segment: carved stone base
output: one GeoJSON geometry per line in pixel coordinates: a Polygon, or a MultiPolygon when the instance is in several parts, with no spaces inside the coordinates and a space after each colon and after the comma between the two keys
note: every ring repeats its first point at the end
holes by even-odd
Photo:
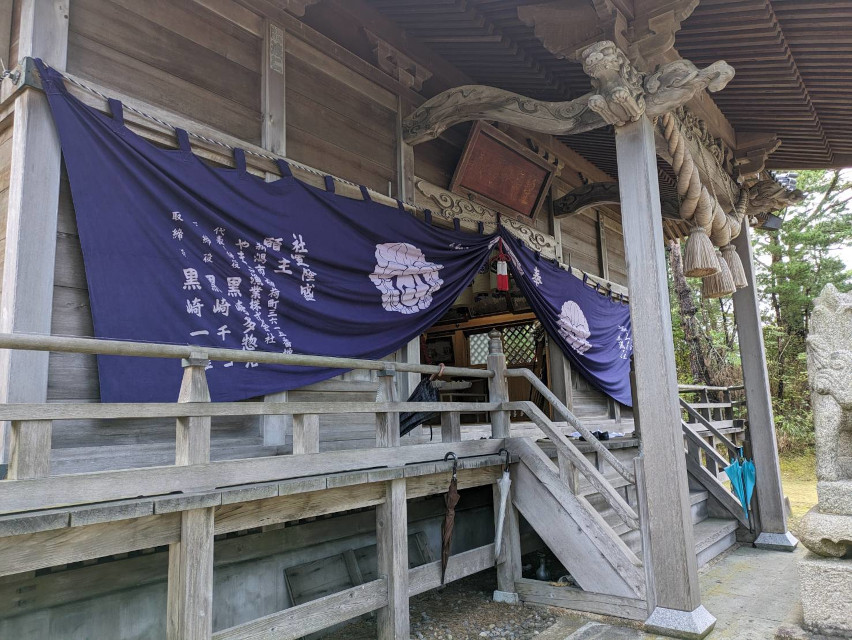
{"type": "Polygon", "coordinates": [[[852,555],[852,515],[843,515],[820,512],[819,506],[814,506],[801,520],[798,531],[802,542],[809,550],[821,556],[841,558],[848,554],[852,555]]]}
{"type": "Polygon", "coordinates": [[[804,627],[809,631],[829,636],[847,638],[852,637],[852,559],[823,558],[809,552],[799,563],[800,587],[804,616],[804,627]]]}
{"type": "Polygon", "coordinates": [[[762,532],[754,542],[754,546],[759,549],[792,552],[798,545],[798,539],[789,532],[781,533],[776,533],[762,532]]]}
{"type": "Polygon", "coordinates": [[[852,480],[840,480],[838,481],[821,481],[817,483],[817,488],[819,500],[819,508],[822,513],[852,514],[852,480]]]}
{"type": "Polygon", "coordinates": [[[516,605],[520,604],[520,599],[518,593],[495,590],[493,593],[493,601],[507,604],[516,605]]]}
{"type": "Polygon", "coordinates": [[[709,634],[715,626],[716,619],[703,605],[690,612],[660,607],[655,608],[651,615],[645,622],[645,630],[667,636],[689,640],[700,640],[709,634]]]}

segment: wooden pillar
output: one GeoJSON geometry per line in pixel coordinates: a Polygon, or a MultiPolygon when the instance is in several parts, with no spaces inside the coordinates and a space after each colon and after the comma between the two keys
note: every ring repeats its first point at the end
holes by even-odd
{"type": "Polygon", "coordinates": [[[643,423],[642,441],[645,475],[645,492],[649,522],[645,541],[649,560],[647,564],[649,617],[645,625],[668,635],[689,633],[689,637],[702,637],[712,630],[716,620],[701,606],[679,406],[663,235],[653,125],[645,115],[637,121],[616,128],[616,145],[633,336],[636,385],[635,409],[643,423]]]}
{"type": "MultiPolygon", "coordinates": [[[[285,35],[283,28],[271,21],[264,20],[264,39],[262,57],[262,120],[261,143],[264,148],[279,156],[286,156],[285,61],[284,41],[285,35]]],[[[282,446],[286,444],[287,434],[292,431],[292,418],[286,415],[266,415],[259,418],[259,424],[264,446],[282,446]]],[[[288,391],[283,391],[263,396],[265,402],[288,402],[288,391]]],[[[268,173],[266,177],[267,181],[276,181],[280,176],[276,173],[268,173]]]]}
{"type": "MultiPolygon", "coordinates": [[[[549,338],[547,338],[548,360],[550,371],[550,388],[556,396],[569,410],[573,411],[573,390],[571,366],[558,344],[549,338]]],[[[559,420],[558,416],[554,416],[554,420],[559,420]]]]}
{"type": "Polygon", "coordinates": [[[441,415],[441,430],[442,442],[460,442],[462,438],[461,435],[460,412],[443,412],[441,415]]]}
{"type": "MultiPolygon", "coordinates": [[[[377,622],[377,636],[379,640],[395,640],[401,638],[409,638],[408,565],[408,550],[406,482],[403,477],[386,482],[386,500],[376,508],[377,567],[378,575],[387,579],[388,587],[388,605],[378,611],[377,622]]],[[[377,447],[398,447],[400,443],[398,411],[377,413],[377,447]]],[[[377,401],[382,402],[398,402],[394,369],[389,369],[379,373],[379,390],[377,401]]]]}
{"type": "Polygon", "coordinates": [[[755,495],[760,531],[754,545],[759,548],[792,551],[799,542],[788,530],[780,471],[771,397],[762,330],[759,302],[754,274],[754,263],[748,221],[746,217],[740,235],[732,241],[741,260],[748,283],[747,287],[737,290],[733,296],[735,319],[737,326],[748,415],[748,427],[756,473],[755,495]]]}
{"type": "MultiPolygon", "coordinates": [[[[60,173],[60,144],[45,95],[37,90],[25,89],[15,100],[2,291],[0,298],[0,332],[50,334],[51,327],[60,173]]],[[[38,57],[59,70],[65,70],[68,32],[68,0],[21,0],[18,55],[38,57]]],[[[46,401],[49,358],[48,352],[1,350],[0,355],[0,403],[40,403],[46,401]]],[[[0,464],[8,461],[9,427],[0,423],[0,464]]],[[[18,61],[7,61],[13,67],[18,61]]]]}
{"type": "MultiPolygon", "coordinates": [[[[506,368],[505,356],[503,352],[501,333],[495,329],[489,332],[489,354],[487,358],[487,368],[495,373],[494,377],[488,379],[489,402],[509,402],[507,378],[505,374],[506,368]]],[[[491,412],[492,438],[507,438],[510,434],[510,417],[508,411],[499,410],[491,412]]]]}
{"type": "MultiPolygon", "coordinates": [[[[213,562],[214,538],[214,507],[205,507],[181,512],[181,540],[169,546],[167,610],[167,640],[209,640],[212,636],[213,562]]],[[[176,425],[176,465],[202,464],[210,461],[210,417],[178,418],[176,425]]],[[[200,351],[184,361],[184,374],[178,402],[211,402],[205,371],[209,359],[200,351]]]]}

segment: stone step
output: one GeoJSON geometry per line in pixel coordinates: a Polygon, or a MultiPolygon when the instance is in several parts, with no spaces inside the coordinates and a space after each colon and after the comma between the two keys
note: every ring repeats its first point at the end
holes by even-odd
{"type": "Polygon", "coordinates": [[[738,525],[738,521],[734,519],[708,518],[693,526],[694,537],[697,560],[699,568],[728,549],[736,543],[736,532],[738,525]]]}

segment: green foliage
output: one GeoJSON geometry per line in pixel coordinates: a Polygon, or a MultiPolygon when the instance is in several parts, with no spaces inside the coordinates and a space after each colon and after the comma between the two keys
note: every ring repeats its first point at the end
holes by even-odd
{"type": "MultiPolygon", "coordinates": [[[[832,283],[841,291],[852,291],[852,273],[837,252],[852,245],[852,176],[849,171],[819,171],[799,171],[797,187],[807,194],[804,202],[778,213],[782,218],[782,227],[776,231],[754,231],[753,236],[756,276],[763,315],[765,344],[779,445],[782,451],[798,450],[813,445],[813,427],[805,355],[805,343],[814,300],[826,284],[832,283]]],[[[690,282],[698,311],[696,318],[703,340],[709,383],[721,385],[737,384],[742,378],[731,300],[699,300],[700,280],[690,282]]],[[[678,305],[673,301],[672,306],[678,369],[683,382],[691,382],[688,348],[682,338],[678,305]]]]}

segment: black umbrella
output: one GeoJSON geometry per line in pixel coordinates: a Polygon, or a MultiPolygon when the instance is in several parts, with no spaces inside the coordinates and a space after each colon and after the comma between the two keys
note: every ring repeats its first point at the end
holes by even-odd
{"type": "MultiPolygon", "coordinates": [[[[432,402],[437,403],[439,400],[438,388],[435,382],[443,373],[444,365],[441,363],[441,369],[439,373],[433,375],[428,378],[421,380],[406,402],[432,402]]],[[[400,414],[400,436],[404,436],[418,426],[438,416],[438,412],[406,412],[400,414]]]]}
{"type": "Polygon", "coordinates": [[[445,498],[446,511],[442,527],[441,575],[441,585],[445,584],[445,575],[451,548],[455,517],[455,508],[458,503],[460,498],[457,487],[457,455],[451,452],[445,456],[445,460],[453,457],[453,468],[451,480],[445,498]]]}

